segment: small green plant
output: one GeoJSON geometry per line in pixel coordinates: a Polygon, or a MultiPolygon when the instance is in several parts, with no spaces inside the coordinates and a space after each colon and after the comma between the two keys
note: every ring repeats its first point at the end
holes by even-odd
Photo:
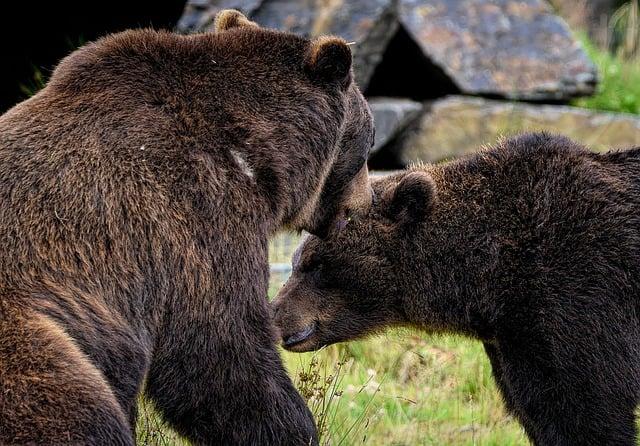
{"type": "Polygon", "coordinates": [[[316,421],[321,444],[329,444],[327,438],[329,435],[329,423],[332,417],[335,413],[335,405],[339,404],[339,399],[342,395],[342,391],[338,389],[338,384],[340,380],[340,371],[345,362],[340,361],[336,364],[333,373],[327,374],[327,368],[326,364],[320,365],[317,355],[314,355],[307,365],[298,370],[296,378],[296,386],[312,412],[316,421]]]}
{"type": "Polygon", "coordinates": [[[46,77],[43,73],[42,70],[34,66],[32,69],[32,77],[25,83],[19,85],[20,89],[23,94],[28,97],[32,96],[36,93],[46,85],[46,77]]]}
{"type": "MultiPolygon", "coordinates": [[[[32,65],[32,74],[30,79],[19,85],[20,91],[27,97],[31,97],[43,88],[44,88],[47,82],[47,77],[41,68],[35,65],[32,65]]],[[[69,51],[70,52],[82,46],[86,43],[85,37],[81,35],[74,38],[67,36],[65,39],[65,44],[69,51]]]]}
{"type": "Polygon", "coordinates": [[[366,439],[366,428],[370,422],[369,411],[370,404],[379,390],[379,384],[374,382],[372,392],[367,392],[371,385],[372,381],[372,376],[361,386],[357,393],[366,392],[369,396],[363,410],[354,418],[340,418],[340,406],[344,399],[343,380],[347,372],[354,364],[354,359],[343,354],[341,359],[334,360],[333,355],[323,354],[322,350],[312,354],[310,360],[305,364],[301,362],[295,377],[295,384],[315,418],[319,437],[320,446],[345,445],[357,444],[359,437],[366,439]]]}
{"type": "Polygon", "coordinates": [[[580,107],[593,109],[640,114],[640,59],[625,59],[619,55],[615,55],[596,47],[586,36],[582,35],[580,39],[585,49],[598,68],[600,76],[597,92],[593,96],[574,100],[573,104],[580,107]]]}

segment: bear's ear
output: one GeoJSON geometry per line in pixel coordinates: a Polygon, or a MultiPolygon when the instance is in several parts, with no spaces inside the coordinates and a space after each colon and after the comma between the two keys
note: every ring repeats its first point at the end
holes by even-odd
{"type": "Polygon", "coordinates": [[[413,224],[421,222],[430,214],[434,207],[437,199],[436,186],[434,181],[428,173],[423,171],[413,171],[404,176],[395,188],[390,192],[391,198],[386,212],[389,218],[401,224],[413,224]]]}
{"type": "Polygon", "coordinates": [[[254,22],[249,20],[239,11],[231,9],[226,9],[217,13],[214,22],[214,31],[219,32],[235,28],[240,28],[244,27],[251,28],[258,28],[259,26],[254,22]]]}
{"type": "Polygon", "coordinates": [[[311,75],[327,82],[338,83],[346,87],[350,82],[352,59],[352,53],[346,41],[340,38],[332,36],[322,36],[312,41],[307,52],[305,60],[305,64],[308,71],[311,75]]]}

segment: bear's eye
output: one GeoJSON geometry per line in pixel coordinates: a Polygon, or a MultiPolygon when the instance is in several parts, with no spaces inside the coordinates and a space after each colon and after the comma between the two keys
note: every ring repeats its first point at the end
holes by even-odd
{"type": "Polygon", "coordinates": [[[347,224],[352,223],[356,223],[359,221],[359,217],[358,213],[349,209],[348,208],[345,214],[345,219],[347,223],[347,224]]]}
{"type": "Polygon", "coordinates": [[[336,224],[336,230],[339,232],[343,230],[348,224],[351,220],[350,216],[346,218],[343,218],[338,220],[336,224]]]}
{"type": "Polygon", "coordinates": [[[336,230],[339,232],[346,228],[351,222],[355,222],[356,220],[356,214],[352,211],[350,209],[346,209],[344,212],[344,217],[341,218],[337,220],[336,225],[336,230]]]}

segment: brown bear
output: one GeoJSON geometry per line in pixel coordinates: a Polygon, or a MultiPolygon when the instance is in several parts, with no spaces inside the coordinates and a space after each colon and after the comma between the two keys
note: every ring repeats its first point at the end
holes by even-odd
{"type": "Polygon", "coordinates": [[[144,392],[176,430],[196,444],[305,445],[318,443],[313,419],[282,366],[266,295],[268,275],[267,240],[275,231],[287,227],[324,235],[345,210],[366,206],[371,197],[365,161],[374,137],[370,113],[352,78],[350,49],[342,39],[327,37],[312,40],[258,27],[234,11],[219,14],[216,33],[186,36],[148,30],[126,31],[84,46],[61,61],[44,90],[0,116],[0,436],[0,444],[133,444],[137,394],[144,392]]]}
{"type": "Polygon", "coordinates": [[[374,182],[376,201],[369,214],[351,219],[344,229],[323,241],[311,236],[293,257],[294,272],[275,300],[275,317],[288,350],[305,351],[336,342],[349,340],[389,326],[406,325],[429,331],[459,333],[482,341],[491,363],[494,377],[508,409],[518,418],[535,445],[635,445],[636,432],[634,414],[640,398],[640,149],[602,154],[593,153],[564,138],[535,133],[500,142],[498,146],[449,163],[416,167],[374,182]]]}

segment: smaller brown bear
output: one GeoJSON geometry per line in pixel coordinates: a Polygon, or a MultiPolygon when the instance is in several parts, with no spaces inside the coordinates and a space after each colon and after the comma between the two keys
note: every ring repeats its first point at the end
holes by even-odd
{"type": "Polygon", "coordinates": [[[508,409],[518,418],[535,445],[635,445],[636,432],[634,412],[640,399],[640,149],[602,154],[592,153],[564,138],[535,133],[503,141],[496,147],[448,164],[419,167],[378,180],[373,186],[378,200],[366,218],[352,219],[344,229],[323,241],[311,236],[293,257],[294,273],[275,300],[275,317],[288,350],[305,351],[340,341],[346,341],[389,326],[407,325],[433,332],[456,332],[481,340],[492,365],[493,374],[508,409]]]}

